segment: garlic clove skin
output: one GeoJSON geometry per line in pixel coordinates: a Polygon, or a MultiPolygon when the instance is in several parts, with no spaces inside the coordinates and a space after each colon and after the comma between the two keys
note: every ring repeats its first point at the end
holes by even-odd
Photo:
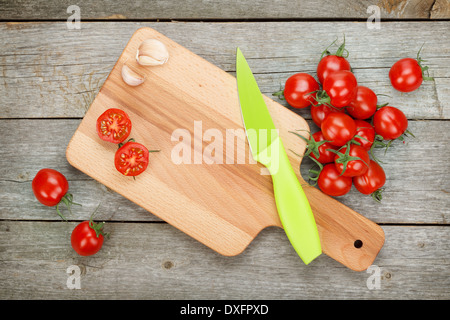
{"type": "Polygon", "coordinates": [[[137,86],[143,83],[145,79],[146,78],[132,70],[129,66],[124,63],[122,67],[121,73],[123,81],[129,85],[132,86],[137,86]]]}
{"type": "Polygon", "coordinates": [[[147,39],[142,42],[137,51],[136,59],[139,64],[143,66],[154,66],[161,65],[167,62],[169,57],[168,51],[165,45],[161,41],[154,39],[147,39]]]}

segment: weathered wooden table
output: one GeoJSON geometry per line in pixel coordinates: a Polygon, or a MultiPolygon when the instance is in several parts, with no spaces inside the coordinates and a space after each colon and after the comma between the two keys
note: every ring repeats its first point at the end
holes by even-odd
{"type": "MultiPolygon", "coordinates": [[[[371,1],[231,1],[173,1],[143,2],[101,1],[91,5],[86,1],[77,1],[81,18],[80,29],[70,29],[65,21],[76,11],[67,11],[70,1],[1,1],[0,3],[0,299],[450,299],[450,177],[449,152],[450,128],[450,4],[448,0],[377,1],[381,14],[380,29],[368,29],[366,22],[371,1]],[[337,37],[345,35],[350,61],[359,82],[384,95],[379,100],[401,108],[410,120],[409,128],[417,137],[404,143],[396,142],[386,155],[379,153],[388,177],[381,205],[353,190],[339,200],[382,226],[387,241],[368,272],[354,272],[323,254],[307,267],[298,258],[281,229],[269,228],[263,231],[242,254],[234,257],[221,256],[70,166],[65,157],[65,149],[84,114],[134,31],[143,26],[152,27],[228,72],[235,73],[235,49],[238,45],[246,52],[263,92],[269,95],[278,89],[288,76],[299,71],[314,73],[321,51],[337,37]],[[67,177],[76,201],[83,204],[63,223],[54,210],[38,203],[31,190],[31,181],[38,170],[45,167],[57,169],[67,177]],[[387,74],[390,67],[398,58],[415,55],[424,42],[423,55],[435,81],[425,83],[414,93],[401,94],[391,88],[387,74]],[[106,221],[105,229],[112,234],[99,253],[91,257],[80,257],[70,247],[70,234],[77,223],[88,218],[100,203],[101,210],[95,219],[106,221]]],[[[303,110],[299,114],[310,119],[308,112],[303,110]]]]}

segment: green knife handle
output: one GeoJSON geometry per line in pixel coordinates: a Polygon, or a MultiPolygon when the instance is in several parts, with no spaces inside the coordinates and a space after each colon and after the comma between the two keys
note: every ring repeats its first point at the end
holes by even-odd
{"type": "Polygon", "coordinates": [[[272,177],[275,200],[279,216],[287,237],[298,254],[305,264],[309,264],[313,260],[322,253],[320,240],[315,220],[307,198],[293,169],[280,139],[278,138],[276,143],[272,143],[269,147],[271,152],[276,151],[278,155],[272,154],[272,159],[278,159],[278,165],[272,160],[267,167],[272,177]]]}

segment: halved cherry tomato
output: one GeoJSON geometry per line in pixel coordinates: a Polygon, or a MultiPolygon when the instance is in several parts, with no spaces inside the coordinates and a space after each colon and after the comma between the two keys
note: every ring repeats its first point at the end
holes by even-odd
{"type": "Polygon", "coordinates": [[[370,161],[369,155],[367,151],[361,146],[353,144],[350,144],[350,147],[345,147],[341,149],[336,153],[334,161],[339,174],[348,177],[352,177],[360,175],[364,173],[368,170],[370,161]]]}
{"type": "Polygon", "coordinates": [[[321,125],[322,132],[326,140],[330,141],[331,144],[339,147],[344,145],[353,138],[356,132],[356,125],[354,120],[348,115],[344,113],[337,112],[333,112],[328,115],[323,121],[321,125]]]}
{"type": "Polygon", "coordinates": [[[372,196],[375,200],[380,201],[381,199],[381,189],[384,185],[386,181],[386,176],[384,171],[382,167],[375,161],[371,161],[369,165],[369,169],[363,174],[359,176],[353,177],[353,183],[358,191],[365,195],[372,194],[372,196]]]}
{"type": "Polygon", "coordinates": [[[127,114],[122,110],[116,108],[112,108],[107,110],[101,115],[97,118],[96,128],[98,135],[102,140],[118,144],[126,140],[131,133],[132,125],[131,121],[127,114]]]}
{"type": "Polygon", "coordinates": [[[314,100],[311,93],[315,91],[319,90],[319,85],[315,79],[311,75],[304,73],[297,73],[287,79],[283,93],[284,97],[289,105],[295,108],[305,108],[311,105],[314,100]]]}
{"type": "Polygon", "coordinates": [[[369,151],[372,146],[374,142],[375,138],[375,130],[373,126],[368,122],[363,120],[355,120],[355,122],[357,129],[356,133],[353,139],[354,142],[360,143],[360,145],[365,149],[369,151]]]}
{"type": "Polygon", "coordinates": [[[367,87],[363,86],[358,86],[357,89],[355,98],[350,102],[346,108],[347,112],[355,119],[367,119],[371,117],[375,112],[377,108],[377,96],[372,90],[367,87]]]}
{"type": "Polygon", "coordinates": [[[137,142],[129,141],[117,150],[115,156],[115,166],[118,171],[124,175],[129,176],[136,176],[140,174],[145,171],[148,165],[149,159],[149,150],[143,145],[137,142]]]}
{"type": "Polygon", "coordinates": [[[408,125],[408,121],[405,115],[402,111],[397,108],[389,106],[386,106],[379,109],[375,114],[373,118],[373,123],[376,133],[381,136],[386,140],[393,140],[399,138],[407,129],[408,125]]]}
{"type": "Polygon", "coordinates": [[[347,194],[351,190],[352,184],[352,178],[341,175],[336,168],[335,163],[329,163],[324,166],[319,175],[318,180],[318,185],[321,191],[328,195],[333,196],[341,196],[347,194]]]}

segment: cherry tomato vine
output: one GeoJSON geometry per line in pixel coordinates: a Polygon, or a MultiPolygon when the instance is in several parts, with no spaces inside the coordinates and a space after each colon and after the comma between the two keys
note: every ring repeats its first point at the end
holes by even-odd
{"type": "MultiPolygon", "coordinates": [[[[293,108],[310,108],[311,118],[319,130],[314,133],[310,132],[290,131],[306,143],[306,149],[302,156],[311,159],[313,163],[308,172],[308,181],[313,186],[317,186],[325,193],[332,196],[342,196],[348,193],[353,185],[362,194],[371,195],[374,200],[381,201],[387,175],[381,165],[383,163],[375,154],[374,149],[384,149],[385,154],[395,141],[406,142],[407,138],[416,137],[408,128],[408,118],[398,107],[390,106],[389,103],[378,104],[378,97],[386,95],[376,93],[368,87],[359,84],[348,60],[350,54],[346,47],[345,38],[333,54],[330,49],[338,42],[336,38],[321,54],[315,75],[317,79],[313,81],[313,76],[302,72],[287,78],[285,87],[273,95],[285,100],[293,108]],[[304,85],[293,85],[299,82],[303,81],[304,85]],[[296,97],[296,101],[288,97],[296,97]]],[[[392,86],[397,90],[403,92],[410,92],[419,88],[423,81],[434,81],[429,75],[429,68],[421,64],[426,61],[421,58],[422,45],[415,59],[411,58],[400,59],[390,68],[389,77],[392,86]]]]}

